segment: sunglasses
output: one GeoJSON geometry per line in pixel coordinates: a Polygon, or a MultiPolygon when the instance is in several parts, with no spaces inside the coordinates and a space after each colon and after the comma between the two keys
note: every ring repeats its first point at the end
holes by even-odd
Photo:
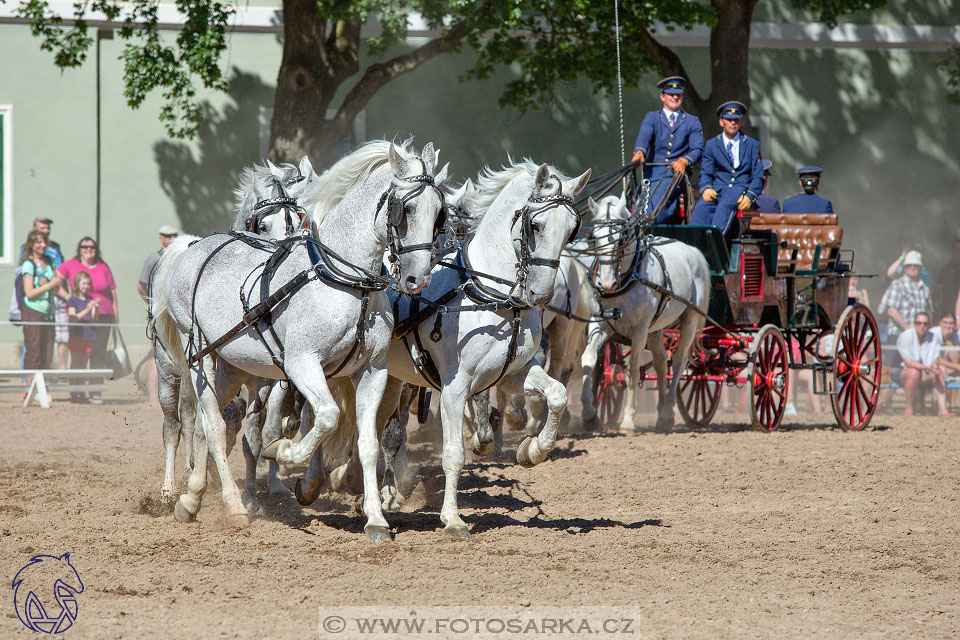
{"type": "Polygon", "coordinates": [[[921,326],[929,326],[931,322],[927,321],[914,321],[914,324],[921,326]]]}
{"type": "Polygon", "coordinates": [[[82,245],[79,247],[81,250],[86,249],[96,249],[96,246],[94,245],[82,245]]]}

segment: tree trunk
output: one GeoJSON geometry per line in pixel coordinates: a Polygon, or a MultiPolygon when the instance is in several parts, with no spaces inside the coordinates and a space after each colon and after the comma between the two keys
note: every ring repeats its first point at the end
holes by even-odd
{"type": "Polygon", "coordinates": [[[755,0],[711,0],[718,14],[718,23],[711,29],[710,46],[711,70],[711,92],[702,107],[701,119],[706,137],[719,134],[720,130],[716,109],[725,101],[736,100],[742,102],[749,108],[751,104],[749,77],[749,48],[750,28],[755,0]]]}
{"type": "Polygon", "coordinates": [[[359,71],[360,24],[324,21],[315,0],[283,0],[284,28],[283,56],[278,74],[271,131],[270,159],[276,162],[296,162],[304,155],[308,155],[316,168],[330,163],[329,153],[349,131],[353,123],[327,120],[327,110],[337,89],[344,80],[359,71]]]}

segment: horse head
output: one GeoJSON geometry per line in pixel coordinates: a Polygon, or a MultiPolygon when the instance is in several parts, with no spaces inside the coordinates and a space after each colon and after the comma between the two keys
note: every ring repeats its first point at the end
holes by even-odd
{"type": "Polygon", "coordinates": [[[308,158],[304,156],[299,165],[285,163],[277,165],[269,161],[264,165],[256,165],[246,170],[241,174],[239,187],[235,191],[238,202],[238,214],[233,226],[234,230],[245,231],[272,239],[281,239],[301,229],[305,222],[305,209],[298,203],[301,196],[317,176],[308,158]]]}
{"type": "Polygon", "coordinates": [[[533,186],[525,205],[515,213],[511,236],[522,269],[526,268],[526,273],[522,274],[523,286],[522,296],[525,303],[534,306],[546,304],[553,294],[560,254],[566,244],[575,238],[580,227],[581,217],[574,207],[573,197],[582,190],[589,180],[591,173],[589,169],[577,178],[567,179],[546,164],[542,164],[537,168],[533,186]]]}
{"type": "Polygon", "coordinates": [[[588,207],[592,214],[593,220],[591,235],[591,241],[598,255],[592,270],[597,286],[606,291],[612,291],[618,283],[621,260],[630,240],[636,237],[625,232],[630,214],[624,194],[619,197],[611,195],[603,198],[598,202],[588,198],[588,207]]]}
{"type": "Polygon", "coordinates": [[[442,186],[447,177],[448,165],[436,172],[437,154],[432,143],[428,143],[423,149],[419,157],[408,155],[402,150],[391,144],[388,150],[388,159],[391,173],[391,183],[379,212],[378,227],[382,218],[386,232],[388,256],[392,273],[396,278],[402,291],[409,294],[418,293],[430,284],[431,256],[436,240],[446,223],[446,205],[442,186]]]}

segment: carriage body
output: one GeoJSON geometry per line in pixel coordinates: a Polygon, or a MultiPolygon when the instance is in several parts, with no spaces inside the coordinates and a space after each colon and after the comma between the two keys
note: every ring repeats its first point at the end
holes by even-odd
{"type": "MultiPolygon", "coordinates": [[[[707,326],[699,337],[700,351],[694,353],[679,385],[678,407],[686,423],[694,425],[710,424],[719,404],[723,385],[747,386],[751,400],[750,413],[754,428],[771,431],[777,428],[784,415],[791,372],[810,370],[814,393],[829,396],[838,424],[845,429],[865,429],[875,409],[879,391],[881,358],[877,325],[870,311],[848,298],[849,281],[854,265],[854,251],[841,249],[842,233],[835,214],[746,214],[739,218],[740,232],[735,239],[725,239],[716,226],[664,225],[653,227],[653,235],[676,239],[701,249],[710,267],[712,291],[708,315],[718,326],[707,326]],[[841,339],[826,338],[839,334],[841,339]]],[[[667,350],[676,342],[676,334],[670,330],[664,331],[667,350]]],[[[644,380],[655,380],[655,373],[643,371],[644,380]]]]}

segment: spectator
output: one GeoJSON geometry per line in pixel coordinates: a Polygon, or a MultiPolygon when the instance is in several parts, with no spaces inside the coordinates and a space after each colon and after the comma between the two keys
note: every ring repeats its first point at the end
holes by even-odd
{"type": "Polygon", "coordinates": [[[150,254],[144,263],[140,273],[137,286],[138,292],[145,302],[149,303],[148,299],[150,279],[154,269],[159,261],[163,251],[178,235],[178,231],[173,227],[169,225],[162,225],[159,230],[159,239],[162,247],[157,251],[150,254]]]}
{"type": "MultiPolygon", "coordinates": [[[[69,282],[81,271],[86,271],[92,278],[92,297],[99,300],[96,334],[95,342],[91,350],[90,361],[90,368],[104,368],[106,364],[106,349],[112,325],[119,321],[118,303],[116,292],[116,283],[109,267],[103,260],[96,241],[89,237],[84,237],[79,242],[76,256],[62,264],[59,271],[69,282]]],[[[90,393],[90,402],[99,405],[102,401],[99,393],[90,393]]]]}
{"type": "Polygon", "coordinates": [[[860,284],[859,276],[855,275],[851,275],[849,278],[848,287],[848,299],[852,299],[861,304],[867,307],[870,307],[869,295],[866,289],[861,287],[860,284]]]}
{"type": "MultiPolygon", "coordinates": [[[[888,315],[887,332],[887,344],[895,344],[900,333],[909,329],[917,313],[924,312],[929,313],[932,309],[930,290],[919,278],[922,262],[920,254],[912,250],[905,254],[902,263],[904,274],[892,282],[885,292],[878,309],[879,313],[888,315]]],[[[895,356],[889,366],[896,367],[900,362],[895,356]]]]}
{"type": "MultiPolygon", "coordinates": [[[[951,378],[960,380],[960,350],[960,338],[956,330],[956,316],[950,312],[942,313],[938,326],[931,329],[931,331],[939,341],[941,345],[940,364],[943,368],[947,383],[951,378]]],[[[957,389],[947,389],[947,402],[948,410],[955,405],[955,400],[957,393],[957,389]]]]}
{"type": "MultiPolygon", "coordinates": [[[[71,321],[69,347],[71,354],[71,369],[83,369],[87,367],[89,359],[96,337],[96,330],[93,325],[97,317],[100,300],[91,296],[92,282],[91,276],[86,271],[78,271],[74,277],[72,290],[73,294],[67,301],[68,314],[71,321]]],[[[71,392],[71,402],[78,403],[85,403],[89,400],[84,393],[78,392],[71,392]]]]}
{"type": "Polygon", "coordinates": [[[33,228],[28,234],[21,263],[21,270],[23,275],[24,295],[22,311],[24,342],[24,369],[45,369],[49,367],[52,353],[54,326],[45,324],[29,324],[36,323],[52,322],[54,308],[52,291],[58,288],[61,278],[53,268],[51,258],[46,254],[47,244],[46,234],[33,228]]]}
{"type": "MultiPolygon", "coordinates": [[[[922,246],[919,242],[909,241],[904,244],[900,255],[888,268],[886,272],[887,277],[893,279],[901,277],[904,273],[904,261],[908,253],[912,251],[922,255],[922,246]]],[[[933,275],[925,266],[921,266],[920,279],[928,288],[932,286],[934,282],[933,275]]]]}
{"type": "Polygon", "coordinates": [[[938,305],[941,313],[953,312],[954,300],[954,292],[960,292],[960,238],[956,238],[953,243],[951,260],[942,267],[938,273],[936,281],[939,287],[941,294],[940,304],[938,305]]]}
{"type": "MultiPolygon", "coordinates": [[[[53,334],[55,348],[51,353],[56,353],[59,368],[67,368],[67,342],[69,338],[68,319],[66,309],[65,296],[61,295],[53,296],[55,329],[53,334]]],[[[34,219],[32,229],[44,233],[47,237],[47,247],[45,254],[50,258],[53,270],[57,270],[63,261],[60,245],[49,238],[53,221],[46,217],[38,217],[34,219]]],[[[25,246],[21,245],[18,260],[22,260],[25,246]]]]}
{"type": "Polygon", "coordinates": [[[914,416],[913,405],[917,390],[921,387],[932,387],[941,417],[951,417],[945,405],[945,382],[943,369],[940,365],[940,342],[930,330],[930,314],[924,311],[916,313],[913,327],[905,330],[897,338],[897,349],[902,363],[900,367],[892,371],[893,381],[904,388],[906,399],[905,416],[914,416]]]}

